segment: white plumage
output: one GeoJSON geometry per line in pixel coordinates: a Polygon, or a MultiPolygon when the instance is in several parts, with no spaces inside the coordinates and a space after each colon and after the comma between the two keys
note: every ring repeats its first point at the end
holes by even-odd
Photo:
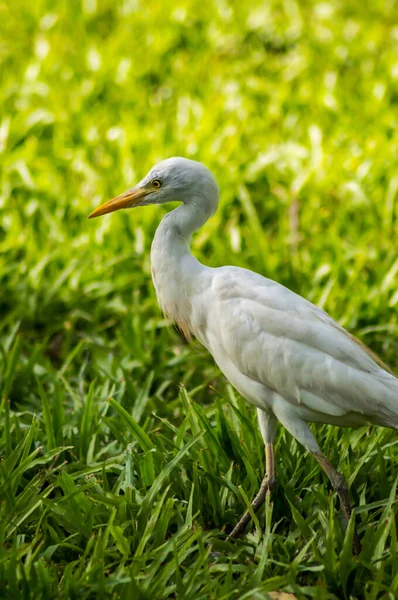
{"type": "MultiPolygon", "coordinates": [[[[190,236],[216,211],[219,198],[218,186],[211,172],[203,164],[182,158],[171,158],[156,165],[138,185],[98,208],[89,217],[95,217],[121,208],[180,200],[181,205],[163,218],[155,234],[151,252],[152,272],[159,303],[167,317],[179,326],[189,340],[192,334],[210,351],[220,369],[240,394],[257,407],[261,431],[266,445],[267,472],[262,484],[263,493],[254,500],[255,509],[263,501],[266,491],[274,482],[273,444],[276,418],[317,459],[330,478],[340,497],[346,518],[350,516],[347,490],[341,477],[321,452],[307,422],[317,422],[345,426],[359,426],[367,422],[398,429],[398,381],[370,351],[356,340],[320,309],[283,286],[248,270],[235,267],[208,268],[192,256],[189,247],[190,236]]],[[[233,535],[240,534],[248,520],[246,515],[234,530],[233,535]]],[[[357,537],[353,549],[360,551],[357,537]]]]}

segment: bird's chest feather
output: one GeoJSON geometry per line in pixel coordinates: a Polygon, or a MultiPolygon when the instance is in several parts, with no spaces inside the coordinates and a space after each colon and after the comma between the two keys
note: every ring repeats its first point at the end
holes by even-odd
{"type": "Polygon", "coordinates": [[[166,318],[178,327],[187,339],[191,341],[192,335],[192,308],[189,296],[186,292],[184,283],[176,273],[169,269],[163,269],[161,270],[152,265],[152,277],[157,296],[158,302],[166,318]]]}
{"type": "Polygon", "coordinates": [[[206,281],[207,268],[202,265],[190,254],[187,242],[176,237],[173,232],[167,225],[167,217],[165,217],[154,238],[151,251],[151,259],[152,277],[159,304],[166,317],[179,328],[186,338],[190,341],[193,335],[200,338],[200,332],[203,326],[204,313],[201,301],[203,290],[209,287],[206,281]]]}

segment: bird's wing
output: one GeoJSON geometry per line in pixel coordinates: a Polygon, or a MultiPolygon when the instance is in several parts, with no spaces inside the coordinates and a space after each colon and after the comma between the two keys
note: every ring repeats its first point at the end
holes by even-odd
{"type": "Polygon", "coordinates": [[[287,400],[296,405],[301,404],[319,412],[332,415],[343,415],[349,411],[370,415],[384,406],[398,415],[398,381],[373,353],[347,332],[318,307],[279,284],[250,271],[233,267],[215,268],[212,280],[212,289],[216,299],[219,339],[224,351],[240,372],[276,391],[287,400]]]}

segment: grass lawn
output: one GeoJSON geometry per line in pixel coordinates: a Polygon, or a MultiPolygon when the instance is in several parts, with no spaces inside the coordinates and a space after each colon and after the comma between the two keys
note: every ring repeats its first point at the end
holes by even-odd
{"type": "Polygon", "coordinates": [[[398,371],[398,5],[392,0],[263,1],[177,0],[173,3],[138,0],[17,0],[0,3],[0,396],[0,598],[48,599],[265,599],[270,591],[288,591],[299,599],[395,599],[398,594],[398,548],[396,510],[398,443],[396,432],[375,427],[343,430],[328,426],[313,427],[322,448],[347,479],[363,545],[361,556],[352,558],[350,532],[345,538],[338,504],[318,464],[280,427],[275,448],[279,486],[244,539],[230,544],[224,535],[237,521],[257,489],[264,470],[263,446],[254,411],[230,386],[200,344],[189,345],[162,319],[150,278],[149,247],[156,227],[167,207],[151,207],[87,221],[87,215],[102,202],[132,186],[157,160],[178,154],[203,161],[214,171],[222,190],[220,211],[193,240],[194,254],[209,266],[232,264],[248,267],[280,282],[318,304],[398,371]]]}

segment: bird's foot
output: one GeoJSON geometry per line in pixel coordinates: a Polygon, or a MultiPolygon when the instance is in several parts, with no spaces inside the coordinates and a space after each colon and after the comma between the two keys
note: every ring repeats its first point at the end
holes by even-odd
{"type": "MultiPolygon", "coordinates": [[[[350,520],[352,511],[350,501],[348,489],[345,481],[343,477],[330,462],[322,453],[315,453],[314,456],[328,476],[331,483],[340,500],[340,504],[347,526],[350,520]]],[[[358,556],[362,549],[358,534],[355,527],[353,536],[352,551],[354,556],[358,556]]]]}
{"type": "Polygon", "coordinates": [[[359,537],[355,528],[353,539],[353,547],[352,551],[354,556],[358,556],[361,553],[362,547],[359,537]]]}
{"type": "MultiPolygon", "coordinates": [[[[266,473],[261,483],[260,488],[257,494],[253,500],[251,506],[254,513],[261,507],[265,500],[267,493],[270,493],[275,487],[277,482],[275,477],[273,474],[270,478],[266,473]]],[[[240,537],[244,532],[247,525],[251,519],[251,513],[247,510],[236,525],[228,536],[227,541],[240,537]]]]}

